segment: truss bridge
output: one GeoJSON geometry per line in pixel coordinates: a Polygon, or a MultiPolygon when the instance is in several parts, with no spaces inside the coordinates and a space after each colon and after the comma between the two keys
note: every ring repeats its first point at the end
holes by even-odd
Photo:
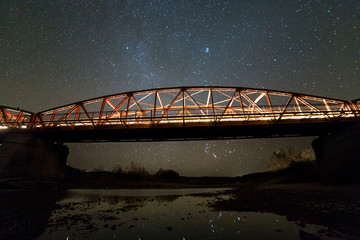
{"type": "Polygon", "coordinates": [[[49,139],[56,142],[119,141],[147,141],[180,140],[213,139],[259,137],[306,136],[319,136],[347,128],[360,120],[360,99],[351,101],[287,92],[262,89],[226,87],[176,87],[128,92],[94,98],[54,108],[37,113],[22,110],[4,106],[0,106],[0,137],[10,131],[29,132],[40,137],[49,139]]]}

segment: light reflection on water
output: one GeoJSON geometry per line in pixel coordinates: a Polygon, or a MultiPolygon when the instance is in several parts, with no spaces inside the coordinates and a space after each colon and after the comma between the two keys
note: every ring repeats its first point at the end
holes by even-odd
{"type": "Polygon", "coordinates": [[[231,188],[196,188],[194,189],[108,189],[110,190],[102,189],[76,189],[68,190],[67,192],[69,196],[75,197],[79,195],[96,195],[104,197],[104,196],[135,197],[139,196],[143,197],[152,196],[160,196],[179,195],[214,192],[223,191],[230,189],[231,188]]]}
{"type": "Polygon", "coordinates": [[[219,191],[219,189],[131,189],[127,190],[69,190],[64,198],[58,201],[55,210],[51,213],[47,227],[39,239],[164,239],[301,239],[299,233],[303,231],[317,234],[326,227],[311,225],[303,225],[288,221],[286,217],[270,213],[215,211],[208,207],[208,204],[220,199],[226,199],[232,196],[219,194],[212,196],[190,195],[185,194],[212,192],[219,191]]]}

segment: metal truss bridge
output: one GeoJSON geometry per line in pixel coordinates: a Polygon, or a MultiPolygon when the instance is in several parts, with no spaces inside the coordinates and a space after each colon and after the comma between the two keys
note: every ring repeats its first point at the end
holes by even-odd
{"type": "Polygon", "coordinates": [[[82,101],[36,113],[4,106],[0,106],[0,137],[10,132],[28,132],[56,142],[117,141],[146,141],[212,139],[258,137],[299,136],[310,136],[321,135],[344,129],[360,121],[360,99],[349,101],[295,93],[261,89],[226,87],[176,87],[120,93],[82,101]]]}

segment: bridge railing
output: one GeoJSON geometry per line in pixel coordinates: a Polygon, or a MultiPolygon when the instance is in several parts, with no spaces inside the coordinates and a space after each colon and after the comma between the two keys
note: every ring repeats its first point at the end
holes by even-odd
{"type": "MultiPolygon", "coordinates": [[[[88,127],[115,127],[119,128],[138,127],[160,127],[183,126],[189,126],[193,125],[200,126],[230,125],[263,124],[293,122],[291,123],[312,122],[347,121],[354,118],[359,118],[360,111],[347,111],[297,112],[272,112],[236,113],[235,111],[224,114],[205,114],[192,112],[191,114],[187,113],[179,114],[179,111],[168,111],[166,114],[154,116],[152,110],[145,113],[141,111],[121,112],[115,115],[111,115],[111,118],[108,117],[112,112],[104,112],[99,119],[100,112],[93,112],[86,114],[82,113],[76,114],[70,114],[67,118],[60,121],[49,120],[33,123],[35,128],[55,128],[70,129],[88,127]]],[[[53,119],[61,118],[61,114],[53,119]]]]}

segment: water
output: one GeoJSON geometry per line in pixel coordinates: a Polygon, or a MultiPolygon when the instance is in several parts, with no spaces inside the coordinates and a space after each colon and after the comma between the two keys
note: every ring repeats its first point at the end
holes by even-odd
{"type": "MultiPolygon", "coordinates": [[[[3,235],[0,235],[0,239],[60,239],[64,240],[79,239],[184,239],[304,239],[304,234],[312,234],[323,238],[329,230],[323,226],[305,224],[287,220],[286,217],[270,213],[223,211],[216,211],[208,205],[221,199],[228,199],[233,196],[221,193],[225,189],[129,189],[113,190],[85,189],[83,190],[69,190],[60,195],[52,193],[31,193],[27,192],[13,193],[3,193],[2,198],[12,196],[15,201],[6,201],[7,207],[2,205],[0,214],[3,220],[1,224],[3,235]],[[215,194],[201,194],[203,193],[217,193],[215,194]]],[[[337,233],[336,237],[342,237],[341,233],[337,233]]],[[[332,238],[327,236],[327,240],[332,238]]]]}

